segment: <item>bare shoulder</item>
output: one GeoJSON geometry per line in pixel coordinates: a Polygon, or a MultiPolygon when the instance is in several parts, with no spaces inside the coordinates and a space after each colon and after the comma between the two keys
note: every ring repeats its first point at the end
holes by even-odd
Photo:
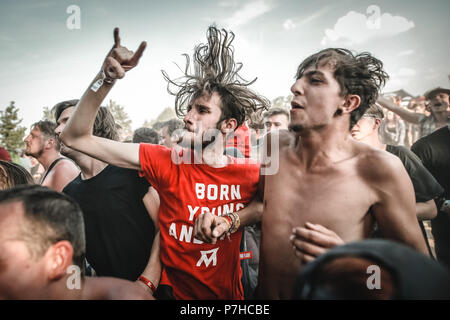
{"type": "Polygon", "coordinates": [[[377,149],[361,143],[357,143],[355,146],[358,152],[357,163],[358,170],[362,177],[373,182],[378,182],[389,181],[397,177],[406,175],[406,171],[400,159],[396,156],[386,151],[377,149]]]}
{"type": "Polygon", "coordinates": [[[62,171],[67,172],[78,172],[79,170],[78,166],[71,160],[67,158],[63,158],[63,159],[57,162],[54,167],[55,172],[62,171]]]}
{"type": "Polygon", "coordinates": [[[78,167],[69,159],[65,159],[57,162],[50,172],[49,172],[42,185],[48,187],[57,191],[61,192],[67,184],[77,177],[80,171],[78,167]]]}
{"type": "Polygon", "coordinates": [[[153,296],[136,283],[127,280],[109,277],[94,277],[96,278],[86,277],[83,295],[83,299],[88,300],[154,300],[153,296]]]}

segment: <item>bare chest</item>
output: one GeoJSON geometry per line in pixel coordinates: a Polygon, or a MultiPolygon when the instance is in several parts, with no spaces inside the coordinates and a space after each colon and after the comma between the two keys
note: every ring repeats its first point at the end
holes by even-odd
{"type": "Polygon", "coordinates": [[[266,177],[264,205],[264,220],[272,225],[276,224],[280,226],[279,232],[289,232],[293,227],[302,226],[307,222],[322,225],[334,231],[346,241],[361,237],[365,231],[365,223],[370,206],[374,203],[375,196],[369,185],[359,175],[355,165],[352,161],[327,168],[306,172],[294,167],[291,163],[285,160],[284,163],[280,163],[280,168],[277,174],[266,177]]]}

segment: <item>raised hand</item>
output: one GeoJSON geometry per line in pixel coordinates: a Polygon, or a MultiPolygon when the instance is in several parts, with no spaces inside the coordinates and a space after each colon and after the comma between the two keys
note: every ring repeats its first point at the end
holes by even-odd
{"type": "Polygon", "coordinates": [[[142,42],[136,52],[130,51],[125,47],[121,45],[121,40],[119,36],[119,28],[114,28],[114,44],[112,48],[108,54],[105,60],[103,65],[103,69],[107,77],[114,79],[120,79],[124,77],[126,72],[130,70],[135,67],[138,63],[147,45],[145,41],[142,42]]]}

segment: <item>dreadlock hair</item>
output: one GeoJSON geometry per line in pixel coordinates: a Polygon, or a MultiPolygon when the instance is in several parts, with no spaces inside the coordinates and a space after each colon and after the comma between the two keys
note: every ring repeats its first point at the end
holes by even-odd
{"type": "Polygon", "coordinates": [[[210,26],[207,31],[207,44],[200,44],[195,47],[193,57],[194,72],[190,75],[190,58],[188,54],[182,54],[186,59],[186,66],[183,72],[183,76],[177,79],[171,80],[166,72],[162,70],[163,76],[168,83],[167,89],[170,94],[175,96],[175,110],[178,117],[182,117],[187,113],[186,109],[193,100],[205,95],[209,97],[215,92],[220,96],[222,113],[219,122],[232,118],[236,119],[238,128],[244,121],[250,118],[252,113],[262,109],[267,110],[270,103],[265,97],[256,94],[248,88],[252,84],[258,79],[247,81],[238,74],[243,65],[234,61],[234,48],[232,44],[235,36],[233,32],[228,32],[223,29],[219,30],[214,26],[210,26]]]}
{"type": "Polygon", "coordinates": [[[352,94],[358,95],[361,99],[359,107],[352,111],[350,115],[350,129],[358,122],[368,108],[375,103],[378,97],[379,90],[383,87],[389,76],[383,69],[383,63],[367,52],[363,52],[355,55],[349,50],[341,48],[329,48],[320,51],[305,59],[300,65],[297,70],[296,79],[299,79],[307,68],[314,66],[317,68],[324,63],[331,62],[334,68],[334,76],[340,86],[342,97],[352,94]]]}

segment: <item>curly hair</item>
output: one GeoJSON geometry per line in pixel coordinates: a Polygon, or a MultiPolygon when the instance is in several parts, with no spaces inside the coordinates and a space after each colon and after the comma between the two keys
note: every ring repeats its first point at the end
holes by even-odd
{"type": "Polygon", "coordinates": [[[352,111],[350,115],[350,128],[352,128],[364,114],[368,108],[376,102],[380,90],[385,84],[389,77],[387,73],[383,70],[383,63],[367,52],[363,52],[355,55],[349,50],[341,48],[327,48],[306,58],[300,65],[297,70],[296,79],[299,79],[307,68],[314,66],[318,68],[320,63],[331,62],[334,64],[334,76],[340,86],[341,92],[341,96],[346,96],[352,94],[358,95],[361,99],[359,107],[352,111]]]}
{"type": "Polygon", "coordinates": [[[238,128],[245,120],[250,118],[252,113],[262,109],[267,110],[270,103],[266,98],[255,93],[248,88],[251,85],[258,79],[256,78],[251,81],[247,81],[238,74],[243,65],[234,61],[234,48],[232,44],[235,36],[233,32],[228,32],[223,29],[219,30],[214,26],[210,26],[207,31],[207,37],[208,43],[197,45],[194,50],[193,59],[194,72],[190,75],[190,57],[186,54],[182,54],[186,59],[186,65],[182,77],[172,80],[164,70],[162,70],[163,76],[168,83],[167,88],[169,94],[175,95],[175,110],[178,117],[185,116],[188,105],[194,100],[202,96],[210,96],[215,92],[220,96],[222,113],[220,121],[232,118],[236,119],[238,128]]]}

